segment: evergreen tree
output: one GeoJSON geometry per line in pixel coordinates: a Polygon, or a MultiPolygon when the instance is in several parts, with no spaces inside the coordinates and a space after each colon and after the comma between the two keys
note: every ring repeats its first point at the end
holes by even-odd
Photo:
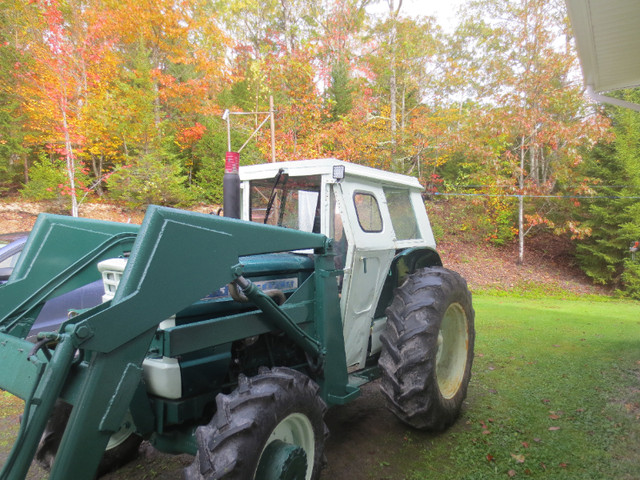
{"type": "Polygon", "coordinates": [[[332,69],[331,76],[331,85],[328,90],[328,94],[331,104],[330,109],[332,121],[337,121],[342,117],[349,113],[353,107],[353,88],[350,81],[348,64],[343,60],[338,60],[332,69]]]}
{"type": "MultiPolygon", "coordinates": [[[[595,281],[599,283],[613,285],[640,299],[640,259],[632,260],[630,249],[631,244],[640,238],[640,113],[625,108],[607,107],[616,137],[612,144],[598,144],[588,157],[586,162],[587,174],[601,182],[597,197],[590,201],[584,221],[591,230],[591,236],[577,244],[576,255],[582,269],[595,281]]],[[[626,100],[640,103],[640,88],[619,94],[626,100]]]]}

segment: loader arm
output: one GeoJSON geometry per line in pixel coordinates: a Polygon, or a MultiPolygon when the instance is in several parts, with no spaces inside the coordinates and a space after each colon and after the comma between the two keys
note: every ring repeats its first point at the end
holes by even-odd
{"type": "MultiPolygon", "coordinates": [[[[338,399],[353,393],[348,388],[335,281],[330,271],[332,262],[323,258],[329,247],[326,236],[231,219],[154,206],[149,208],[132,248],[127,266],[113,300],[80,314],[63,324],[55,338],[59,342],[49,362],[37,352],[29,357],[35,367],[29,378],[17,378],[3,367],[0,374],[0,387],[11,392],[19,392],[26,401],[26,413],[17,442],[0,476],[2,480],[24,478],[53,405],[65,385],[73,381],[73,410],[51,473],[51,479],[92,479],[110,436],[121,424],[141,377],[141,365],[159,322],[190,305],[210,292],[235,280],[242,272],[239,256],[303,249],[314,249],[317,253],[316,282],[322,282],[321,291],[336,293],[320,295],[315,308],[318,315],[326,318],[318,324],[316,335],[333,350],[341,350],[331,355],[331,394],[338,399]],[[76,350],[88,360],[87,368],[73,378],[78,369],[72,364],[76,350]]],[[[40,288],[56,268],[47,265],[47,260],[35,251],[33,240],[10,283],[0,289],[0,360],[12,359],[29,343],[14,337],[25,335],[32,314],[26,315],[49,296],[62,292],[90,279],[89,266],[122,246],[115,239],[135,233],[135,229],[105,224],[45,217],[42,223],[47,225],[42,250],[48,250],[50,239],[56,238],[57,259],[75,268],[65,269],[57,280],[45,289],[40,288]],[[81,238],[72,243],[71,236],[81,238]]]]}

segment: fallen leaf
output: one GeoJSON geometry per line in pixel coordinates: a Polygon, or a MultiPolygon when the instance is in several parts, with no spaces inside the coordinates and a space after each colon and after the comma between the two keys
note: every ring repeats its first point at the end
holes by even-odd
{"type": "Polygon", "coordinates": [[[518,463],[524,463],[525,461],[525,456],[521,454],[511,454],[512,458],[518,463]]]}
{"type": "Polygon", "coordinates": [[[530,446],[528,442],[521,442],[522,446],[525,448],[529,448],[529,446],[530,446]]]}
{"type": "Polygon", "coordinates": [[[516,476],[516,471],[514,470],[509,470],[508,472],[508,476],[511,477],[511,478],[516,476]]]}
{"type": "Polygon", "coordinates": [[[548,431],[555,431],[560,430],[560,427],[556,426],[549,427],[548,431]]]}
{"type": "Polygon", "coordinates": [[[568,464],[564,462],[561,462],[559,465],[560,467],[564,469],[565,468],[567,468],[568,464]]]}
{"type": "Polygon", "coordinates": [[[541,441],[541,439],[537,437],[533,439],[535,441],[533,442],[540,443],[541,441]]]}
{"type": "Polygon", "coordinates": [[[495,461],[495,457],[493,455],[489,454],[487,454],[486,457],[487,461],[491,462],[495,461]]]}
{"type": "Polygon", "coordinates": [[[550,402],[550,400],[548,399],[542,399],[542,401],[541,399],[542,403],[549,404],[550,402]]]}
{"type": "Polygon", "coordinates": [[[560,416],[556,414],[550,414],[549,417],[551,419],[556,420],[560,418],[560,416]]]}
{"type": "Polygon", "coordinates": [[[485,429],[485,430],[482,431],[482,434],[485,435],[489,435],[491,432],[490,431],[485,429]]]}
{"type": "Polygon", "coordinates": [[[542,462],[540,462],[540,465],[543,470],[546,470],[547,469],[546,465],[542,462]]]}

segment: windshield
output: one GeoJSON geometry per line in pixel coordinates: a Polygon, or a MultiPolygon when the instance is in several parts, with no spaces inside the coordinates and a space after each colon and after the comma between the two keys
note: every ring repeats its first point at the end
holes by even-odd
{"type": "Polygon", "coordinates": [[[284,173],[278,180],[270,179],[252,180],[250,189],[251,205],[250,219],[255,222],[281,226],[309,232],[320,232],[320,216],[319,207],[321,176],[297,177],[290,177],[284,173]]]}

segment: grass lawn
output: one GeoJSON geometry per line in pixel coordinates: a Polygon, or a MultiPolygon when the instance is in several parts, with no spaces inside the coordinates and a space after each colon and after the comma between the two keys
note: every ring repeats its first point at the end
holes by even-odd
{"type": "MultiPolygon", "coordinates": [[[[474,298],[477,334],[473,375],[465,408],[459,422],[444,434],[434,436],[411,431],[401,456],[408,460],[403,479],[462,479],[535,478],[562,479],[640,479],[640,304],[627,302],[548,299],[527,299],[478,293],[474,298]]],[[[383,462],[372,478],[385,478],[383,462]]]]}
{"type": "MultiPolygon", "coordinates": [[[[379,406],[374,402],[368,408],[379,409],[390,417],[393,425],[388,435],[382,435],[379,426],[369,438],[362,435],[370,430],[360,425],[359,434],[340,443],[341,455],[371,459],[357,464],[357,473],[348,469],[349,461],[344,459],[328,478],[340,480],[357,477],[379,480],[469,480],[518,478],[623,480],[640,479],[640,303],[548,298],[526,299],[507,294],[501,295],[474,294],[477,333],[473,374],[465,407],[458,422],[443,434],[423,433],[404,426],[385,411],[381,396],[379,406]]],[[[168,456],[142,457],[109,478],[144,479],[181,478],[181,469],[187,464],[168,456]]],[[[17,431],[21,402],[0,391],[0,465],[4,461],[17,431]]],[[[353,424],[358,424],[358,401],[353,403],[353,424]]],[[[35,471],[28,479],[40,479],[43,475],[35,471]]],[[[363,424],[376,420],[366,417],[363,424]]]]}

